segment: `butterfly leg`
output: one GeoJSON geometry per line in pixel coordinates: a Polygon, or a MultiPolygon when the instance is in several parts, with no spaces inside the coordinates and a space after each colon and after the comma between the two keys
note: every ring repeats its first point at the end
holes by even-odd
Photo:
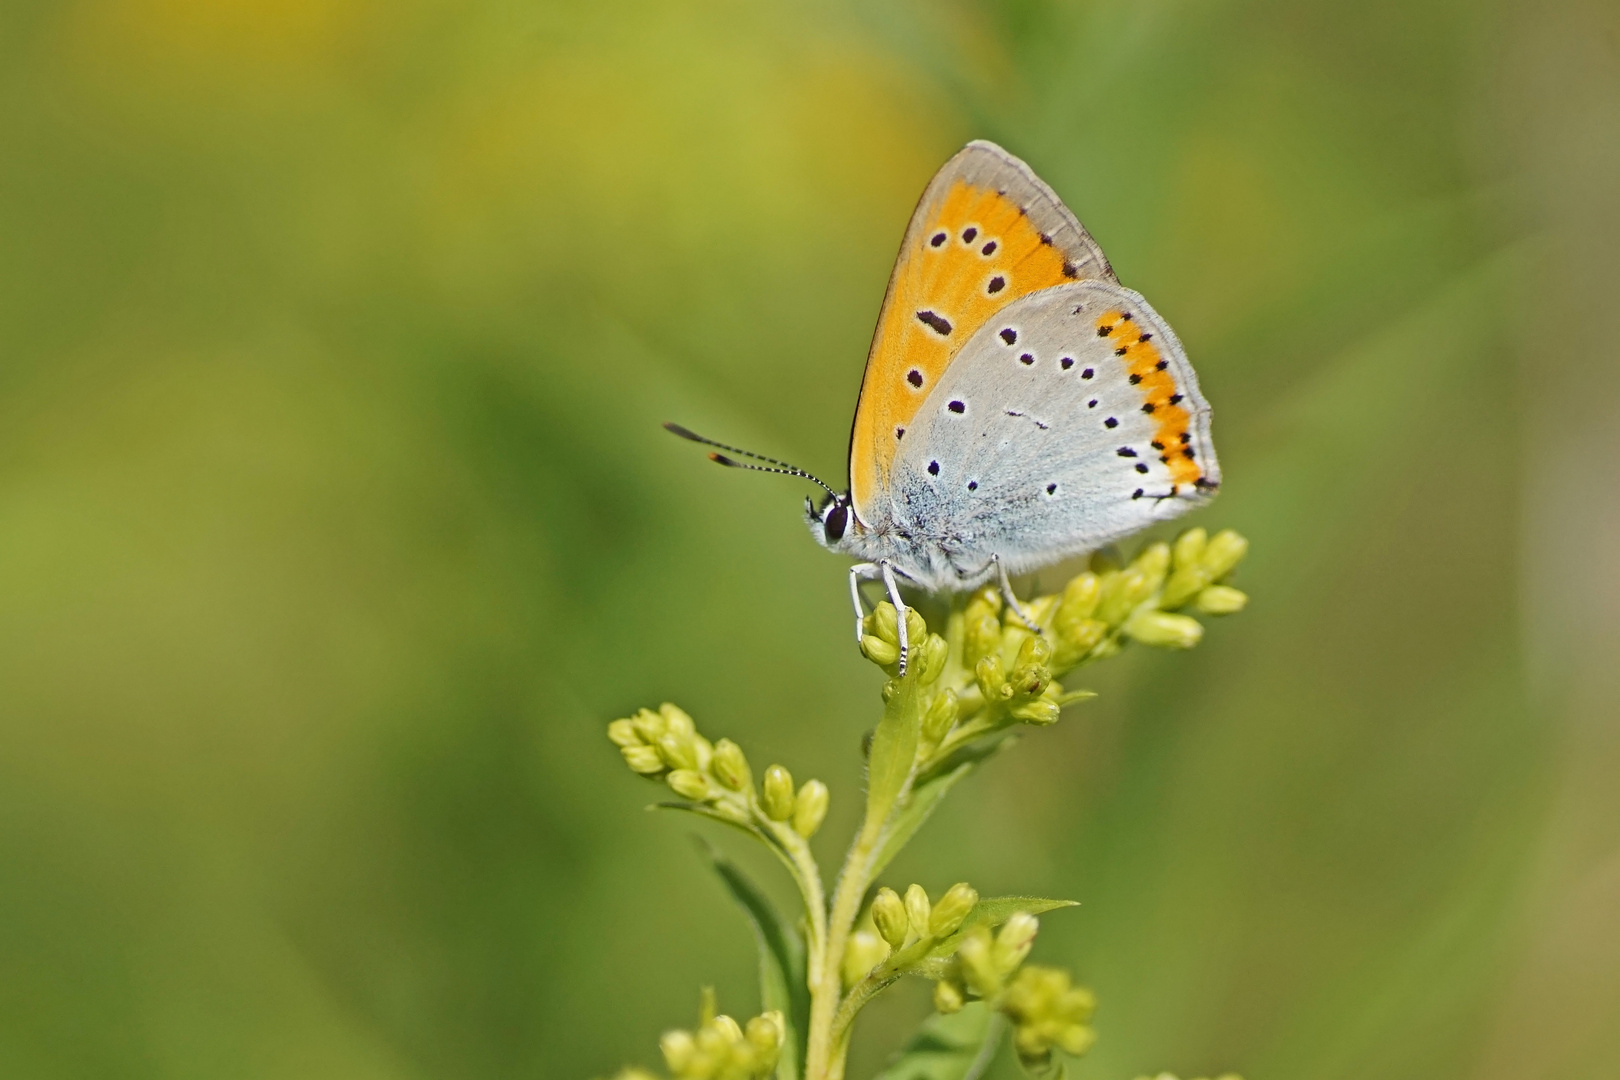
{"type": "Polygon", "coordinates": [[[993,555],[992,560],[996,566],[999,582],[1000,590],[1005,601],[1009,607],[1030,630],[1037,635],[1042,634],[1042,630],[1024,609],[1014,594],[1005,566],[997,555],[993,555]]]}
{"type": "Polygon", "coordinates": [[[855,616],[855,636],[858,647],[862,638],[865,613],[859,586],[863,579],[878,579],[882,572],[876,563],[858,563],[850,566],[850,590],[855,616]]]}
{"type": "Polygon", "coordinates": [[[907,609],[899,593],[896,579],[892,566],[886,559],[879,563],[883,581],[896,612],[898,624],[897,630],[899,654],[898,663],[898,677],[903,678],[906,672],[909,648],[907,620],[907,609]]]}

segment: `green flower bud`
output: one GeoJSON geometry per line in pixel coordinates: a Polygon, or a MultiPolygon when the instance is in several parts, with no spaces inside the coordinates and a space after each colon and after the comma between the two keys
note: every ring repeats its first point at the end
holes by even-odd
{"type": "Polygon", "coordinates": [[[1036,636],[1032,635],[1023,641],[1019,649],[1016,662],[1019,666],[1034,665],[1045,665],[1049,662],[1053,651],[1051,645],[1044,636],[1036,636]]]}
{"type": "Polygon", "coordinates": [[[1095,998],[1088,989],[1072,986],[1068,974],[1062,970],[1031,965],[1022,968],[1008,986],[998,1006],[1015,1025],[1014,1043],[1021,1059],[1027,1063],[1046,1061],[1055,1045],[1072,1054],[1084,1053],[1094,1041],[1094,1033],[1086,1026],[1095,1008],[1095,998]]]}
{"type": "Polygon", "coordinates": [[[659,714],[647,709],[641,709],[632,720],[632,724],[644,743],[653,744],[666,731],[666,720],[659,714]]]}
{"type": "Polygon", "coordinates": [[[928,634],[923,640],[917,656],[918,676],[924,685],[935,683],[944,671],[948,655],[948,643],[937,634],[928,634]]]}
{"type": "Polygon", "coordinates": [[[711,798],[713,794],[709,780],[700,773],[687,769],[677,769],[669,774],[666,781],[677,794],[691,801],[701,802],[711,798]]]}
{"type": "Polygon", "coordinates": [[[696,734],[695,724],[689,715],[675,705],[666,702],[659,706],[659,712],[666,722],[666,730],[683,736],[690,737],[696,734]]]}
{"type": "Polygon", "coordinates": [[[1176,570],[1201,564],[1208,540],[1207,531],[1200,526],[1182,532],[1173,543],[1173,564],[1176,570]]]}
{"type": "Polygon", "coordinates": [[[1054,628],[1056,632],[1058,648],[1054,652],[1053,667],[1066,668],[1082,659],[1101,643],[1107,632],[1107,624],[1097,619],[1086,617],[1069,617],[1066,608],[1059,611],[1054,628]]]}
{"type": "Polygon", "coordinates": [[[1148,546],[1134,561],[1134,568],[1141,572],[1148,583],[1144,596],[1157,590],[1163,583],[1168,572],[1171,560],[1170,546],[1162,542],[1156,542],[1148,546]]]}
{"type": "Polygon", "coordinates": [[[992,998],[1001,990],[1001,978],[995,966],[992,956],[993,945],[989,929],[981,925],[976,927],[963,938],[956,955],[960,964],[962,975],[967,986],[982,998],[992,998]]]}
{"type": "Polygon", "coordinates": [[[1184,567],[1178,567],[1168,580],[1161,596],[1160,605],[1162,609],[1171,610],[1181,607],[1207,587],[1211,579],[1206,570],[1199,563],[1184,567]]]}
{"type": "Polygon", "coordinates": [[[867,930],[856,930],[848,939],[841,968],[841,973],[846,986],[852,986],[863,978],[889,955],[889,946],[877,935],[867,930]]]}
{"type": "Polygon", "coordinates": [[[681,1030],[669,1030],[660,1037],[660,1049],[670,1071],[678,1074],[686,1071],[697,1053],[696,1041],[689,1032],[681,1030]]]}
{"type": "Polygon", "coordinates": [[[656,742],[658,751],[664,760],[671,768],[679,770],[695,770],[699,765],[693,737],[689,735],[681,735],[673,731],[667,731],[656,742]]]}
{"type": "Polygon", "coordinates": [[[1088,619],[1094,614],[1100,594],[1098,576],[1087,570],[1073,578],[1065,585],[1059,610],[1060,618],[1065,616],[1075,619],[1088,619]]]}
{"type": "Polygon", "coordinates": [[[908,640],[910,644],[915,645],[923,641],[928,633],[926,622],[914,607],[906,606],[906,620],[908,640]]]}
{"type": "Polygon", "coordinates": [[[888,667],[898,662],[899,652],[898,645],[870,633],[861,638],[860,645],[862,652],[873,662],[881,667],[888,667]]]}
{"type": "Polygon", "coordinates": [[[785,821],[792,815],[794,807],[794,782],[788,770],[779,764],[773,764],[765,771],[762,787],[762,805],[768,817],[776,821],[785,821]]]}
{"type": "Polygon", "coordinates": [[[969,615],[965,622],[964,658],[968,664],[977,664],[979,660],[987,656],[995,655],[1000,651],[1002,627],[999,618],[992,614],[984,613],[977,616],[969,615]]]}
{"type": "Polygon", "coordinates": [[[780,1010],[771,1010],[753,1018],[748,1023],[745,1034],[749,1043],[762,1052],[773,1053],[780,1048],[785,1034],[785,1020],[780,1010]]]}
{"type": "Polygon", "coordinates": [[[1230,573],[1246,554],[1248,549],[1248,541],[1234,530],[1223,530],[1210,539],[1203,555],[1202,564],[1212,580],[1218,580],[1230,573]]]}
{"type": "Polygon", "coordinates": [[[795,831],[802,837],[809,839],[818,831],[828,810],[830,795],[826,784],[816,779],[811,779],[801,787],[794,802],[792,824],[795,831]]]}
{"type": "Polygon", "coordinates": [[[933,907],[929,921],[929,932],[931,936],[943,938],[956,931],[978,903],[978,893],[966,882],[959,882],[951,887],[933,907]]]}
{"type": "Polygon", "coordinates": [[[931,904],[927,892],[918,883],[909,886],[904,899],[904,903],[912,931],[920,938],[930,936],[930,926],[931,904]]]}
{"type": "Polygon", "coordinates": [[[1087,1052],[1097,1040],[1095,1030],[1082,1024],[1070,1024],[1057,1033],[1056,1044],[1067,1053],[1074,1056],[1080,1056],[1087,1052]]]}
{"type": "Polygon", "coordinates": [[[743,791],[750,787],[752,782],[750,770],[745,756],[739,746],[730,739],[722,738],[714,746],[710,770],[719,782],[732,791],[743,791]]]}
{"type": "Polygon", "coordinates": [[[734,1019],[728,1015],[722,1014],[716,1016],[712,1022],[713,1027],[720,1032],[728,1045],[736,1045],[744,1040],[744,1035],[742,1029],[734,1019]]]}
{"type": "MultiPolygon", "coordinates": [[[[1118,625],[1129,613],[1136,603],[1131,597],[1131,592],[1126,583],[1126,571],[1115,571],[1099,575],[1100,597],[1095,617],[1111,626],[1118,625]]],[[[1140,579],[1139,573],[1135,578],[1140,579]]]]}
{"type": "Polygon", "coordinates": [[[634,747],[642,745],[642,741],[635,729],[633,721],[628,719],[619,719],[611,722],[608,726],[607,732],[610,740],[616,745],[622,748],[634,747]]]}
{"type": "Polygon", "coordinates": [[[951,1014],[959,1011],[963,1006],[965,1002],[963,991],[953,983],[947,980],[941,980],[935,984],[933,996],[933,1003],[936,1010],[942,1014],[951,1014]]]}
{"type": "Polygon", "coordinates": [[[887,601],[881,601],[875,607],[872,613],[866,617],[866,634],[880,638],[893,646],[898,644],[898,616],[893,604],[887,601]]]}
{"type": "Polygon", "coordinates": [[[1050,669],[1040,664],[1025,664],[1014,671],[1008,678],[1008,685],[1012,688],[1014,696],[1036,698],[1044,693],[1053,678],[1050,669]]]}
{"type": "Polygon", "coordinates": [[[1201,624],[1191,617],[1159,611],[1147,610],[1134,613],[1123,629],[1126,635],[1145,645],[1173,648],[1189,649],[1197,645],[1201,639],[1203,631],[1201,624]]]}
{"type": "Polygon", "coordinates": [[[1032,948],[1039,926],[1039,920],[1031,914],[1020,912],[1010,917],[997,933],[992,950],[992,963],[1002,977],[1009,975],[1021,965],[1032,948]]]}
{"type": "Polygon", "coordinates": [[[881,887],[871,903],[871,914],[879,935],[893,948],[898,949],[903,945],[909,932],[909,923],[905,905],[898,894],[889,887],[881,887]]]}
{"type": "Polygon", "coordinates": [[[666,765],[656,748],[645,745],[621,747],[621,753],[630,768],[638,774],[649,776],[655,776],[665,771],[666,765]]]}
{"type": "Polygon", "coordinates": [[[1248,598],[1246,594],[1237,589],[1221,585],[1211,585],[1200,592],[1195,601],[1196,609],[1206,615],[1217,616],[1237,613],[1245,608],[1248,598]]]}
{"type": "Polygon", "coordinates": [[[1048,697],[1040,697],[1012,707],[1009,711],[1014,718],[1020,721],[1040,726],[1052,725],[1060,718],[1061,708],[1057,702],[1048,697]]]}
{"type": "Polygon", "coordinates": [[[936,695],[925,714],[922,724],[922,734],[928,741],[937,742],[945,736],[956,722],[960,713],[959,701],[954,691],[948,688],[936,695]]]}
{"type": "Polygon", "coordinates": [[[1011,689],[1007,684],[1004,669],[999,656],[991,654],[979,660],[975,668],[975,676],[979,689],[987,701],[1004,700],[1011,696],[1011,689]]]}

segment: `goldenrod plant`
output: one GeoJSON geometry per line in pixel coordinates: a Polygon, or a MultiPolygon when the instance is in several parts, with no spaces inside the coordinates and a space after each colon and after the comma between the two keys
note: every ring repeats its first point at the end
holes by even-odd
{"type": "MultiPolygon", "coordinates": [[[[1153,542],[1128,563],[1101,552],[1059,592],[1011,607],[989,586],[953,604],[939,634],[913,609],[905,610],[910,651],[905,675],[899,675],[899,612],[885,601],[864,619],[861,649],[886,675],[883,712],[866,745],[866,811],[829,895],[808,842],[825,819],[831,793],[818,779],[797,782],[785,765],[771,764],[756,776],[741,747],[728,738],[708,739],[684,711],[668,703],[610,723],[607,733],[632,771],[666,786],[677,799],[661,804],[721,821],[755,838],[779,858],[801,894],[803,919],[788,919],[724,854],[707,852],[715,870],[752,922],[761,951],[761,1013],[743,1022],[718,1013],[707,990],[696,1031],[669,1030],[660,1043],[669,1077],[685,1080],[843,1080],[851,1031],[865,1004],[908,975],[933,981],[936,1014],[877,1080],[975,1080],[1007,1039],[1028,1075],[1048,1080],[1064,1076],[1063,1056],[1080,1056],[1093,1044],[1094,995],[1060,968],[1027,964],[1043,915],[1075,902],[1024,896],[984,897],[964,881],[933,897],[915,883],[901,890],[878,879],[956,784],[1028,730],[1057,722],[1064,707],[1095,695],[1065,688],[1058,680],[1131,644],[1184,649],[1198,645],[1204,629],[1196,617],[1240,612],[1247,597],[1226,582],[1248,548],[1239,534],[1190,529],[1170,544],[1153,542]]],[[[618,1080],[652,1078],[644,1069],[625,1069],[618,1080]]]]}

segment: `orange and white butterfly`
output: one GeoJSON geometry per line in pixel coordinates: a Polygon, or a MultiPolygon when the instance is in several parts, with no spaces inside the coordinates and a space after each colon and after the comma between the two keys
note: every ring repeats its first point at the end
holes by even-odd
{"type": "MultiPolygon", "coordinates": [[[[850,442],[849,489],[841,493],[797,468],[668,426],[674,433],[767,463],[753,466],[711,453],[722,464],[805,476],[828,490],[819,507],[806,500],[808,522],[816,539],[831,550],[860,559],[849,572],[860,637],[860,580],[878,578],[901,613],[900,579],[934,593],[968,590],[996,578],[1013,609],[1019,610],[1007,578],[1099,547],[1208,501],[1221,479],[1210,432],[1210,411],[1175,333],[1140,295],[1119,285],[1101,249],[1056,194],[1021,161],[993,143],[975,140],[949,160],[929,183],[907,227],[866,364],[850,442]]],[[[906,652],[904,617],[900,619],[902,666],[906,652]]]]}

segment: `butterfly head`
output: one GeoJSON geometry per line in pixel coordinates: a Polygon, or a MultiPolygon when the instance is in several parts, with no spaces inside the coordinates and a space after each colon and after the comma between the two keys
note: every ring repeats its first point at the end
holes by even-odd
{"type": "Polygon", "coordinates": [[[850,495],[848,491],[841,493],[828,493],[818,507],[808,496],[805,502],[806,518],[812,534],[819,543],[833,551],[846,551],[851,546],[855,534],[862,528],[852,509],[850,495]]]}

